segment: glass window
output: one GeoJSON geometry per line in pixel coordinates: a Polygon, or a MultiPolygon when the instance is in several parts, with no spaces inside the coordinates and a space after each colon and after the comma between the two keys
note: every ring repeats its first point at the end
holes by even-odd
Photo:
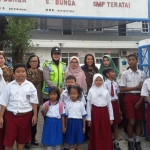
{"type": "Polygon", "coordinates": [[[97,58],[96,59],[96,64],[101,64],[102,60],[103,59],[97,58]]]}
{"type": "Polygon", "coordinates": [[[64,57],[68,57],[68,53],[62,53],[61,56],[64,57]]]}
{"type": "Polygon", "coordinates": [[[68,65],[68,58],[62,58],[62,62],[65,62],[67,67],[68,65]]]}
{"type": "Polygon", "coordinates": [[[95,57],[102,57],[102,53],[95,53],[95,57]]]}

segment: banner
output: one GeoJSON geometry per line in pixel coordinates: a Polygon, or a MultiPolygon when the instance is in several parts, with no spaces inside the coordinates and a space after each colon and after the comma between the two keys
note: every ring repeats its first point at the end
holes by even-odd
{"type": "Polygon", "coordinates": [[[0,0],[0,15],[10,15],[31,16],[44,17],[65,18],[105,18],[117,18],[121,19],[126,18],[132,19],[140,18],[147,19],[148,17],[148,0],[105,0],[101,1],[97,0],[0,0]]]}

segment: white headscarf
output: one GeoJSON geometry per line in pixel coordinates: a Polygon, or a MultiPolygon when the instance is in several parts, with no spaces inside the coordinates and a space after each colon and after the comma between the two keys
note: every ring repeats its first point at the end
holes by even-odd
{"type": "Polygon", "coordinates": [[[110,103],[111,99],[108,91],[104,84],[103,76],[100,74],[98,73],[94,75],[93,80],[92,86],[89,91],[87,98],[87,100],[90,100],[92,105],[93,104],[96,106],[103,107],[107,105],[109,101],[110,103]],[[99,87],[96,86],[95,83],[94,83],[97,77],[100,77],[103,81],[102,85],[99,87]]]}

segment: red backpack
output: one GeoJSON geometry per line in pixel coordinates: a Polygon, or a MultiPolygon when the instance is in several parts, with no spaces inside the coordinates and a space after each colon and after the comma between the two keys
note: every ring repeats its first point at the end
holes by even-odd
{"type": "MultiPolygon", "coordinates": [[[[60,100],[59,102],[59,111],[60,115],[63,114],[63,104],[60,100]]],[[[47,105],[49,105],[49,100],[44,103],[47,105]]]]}

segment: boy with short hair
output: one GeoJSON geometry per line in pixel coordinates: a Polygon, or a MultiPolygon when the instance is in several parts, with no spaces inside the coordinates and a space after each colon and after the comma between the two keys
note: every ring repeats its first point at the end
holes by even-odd
{"type": "Polygon", "coordinates": [[[0,128],[2,128],[4,124],[5,126],[5,131],[4,140],[5,150],[12,150],[15,140],[17,143],[17,150],[23,150],[24,148],[24,144],[29,141],[31,140],[31,122],[33,126],[34,125],[35,125],[37,121],[37,105],[38,103],[37,92],[33,84],[25,79],[27,74],[26,73],[26,68],[24,64],[20,63],[14,66],[14,70],[13,71],[15,80],[14,80],[7,85],[0,97],[0,103],[1,107],[0,116],[0,128]]]}
{"type": "MultiPolygon", "coordinates": [[[[65,107],[67,102],[70,101],[70,97],[68,93],[68,90],[66,89],[64,90],[63,90],[62,94],[61,92],[60,101],[62,101],[64,103],[64,107],[65,107]]],[[[69,86],[73,86],[76,85],[76,78],[72,75],[70,75],[66,77],[66,85],[67,89],[69,86]]],[[[86,105],[86,101],[84,95],[82,95],[81,99],[80,97],[80,102],[81,100],[84,104],[85,105],[86,105]]]]}
{"type": "MultiPolygon", "coordinates": [[[[60,96],[60,101],[62,101],[64,105],[64,107],[66,107],[66,103],[70,101],[71,101],[70,96],[69,96],[67,88],[70,86],[72,86],[76,85],[76,78],[72,75],[68,75],[66,78],[66,89],[64,90],[63,91],[60,96]]],[[[84,95],[82,95],[81,99],[80,97],[80,102],[81,100],[84,104],[85,105],[86,105],[86,101],[84,95]]],[[[66,143],[64,143],[64,150],[69,150],[69,145],[66,143]]]]}
{"type": "Polygon", "coordinates": [[[137,150],[142,150],[141,147],[140,138],[142,131],[142,121],[144,118],[144,105],[143,98],[140,94],[142,85],[145,79],[145,75],[143,71],[139,70],[137,67],[138,59],[136,55],[132,54],[131,54],[126,58],[128,59],[129,69],[123,72],[121,78],[120,90],[123,92],[124,92],[124,102],[126,114],[126,117],[128,120],[127,132],[128,136],[128,150],[134,150],[134,148],[137,150]],[[135,144],[134,142],[133,135],[133,131],[135,125],[135,144]]]}
{"type": "Polygon", "coordinates": [[[121,114],[119,102],[118,95],[120,92],[118,84],[114,81],[116,77],[115,74],[114,70],[111,68],[109,67],[103,70],[103,74],[107,79],[104,84],[105,84],[105,85],[108,90],[111,97],[111,101],[113,109],[114,115],[113,127],[114,133],[114,150],[121,150],[119,146],[118,137],[119,139],[118,134],[119,134],[118,131],[118,125],[121,121],[121,114]]]}

